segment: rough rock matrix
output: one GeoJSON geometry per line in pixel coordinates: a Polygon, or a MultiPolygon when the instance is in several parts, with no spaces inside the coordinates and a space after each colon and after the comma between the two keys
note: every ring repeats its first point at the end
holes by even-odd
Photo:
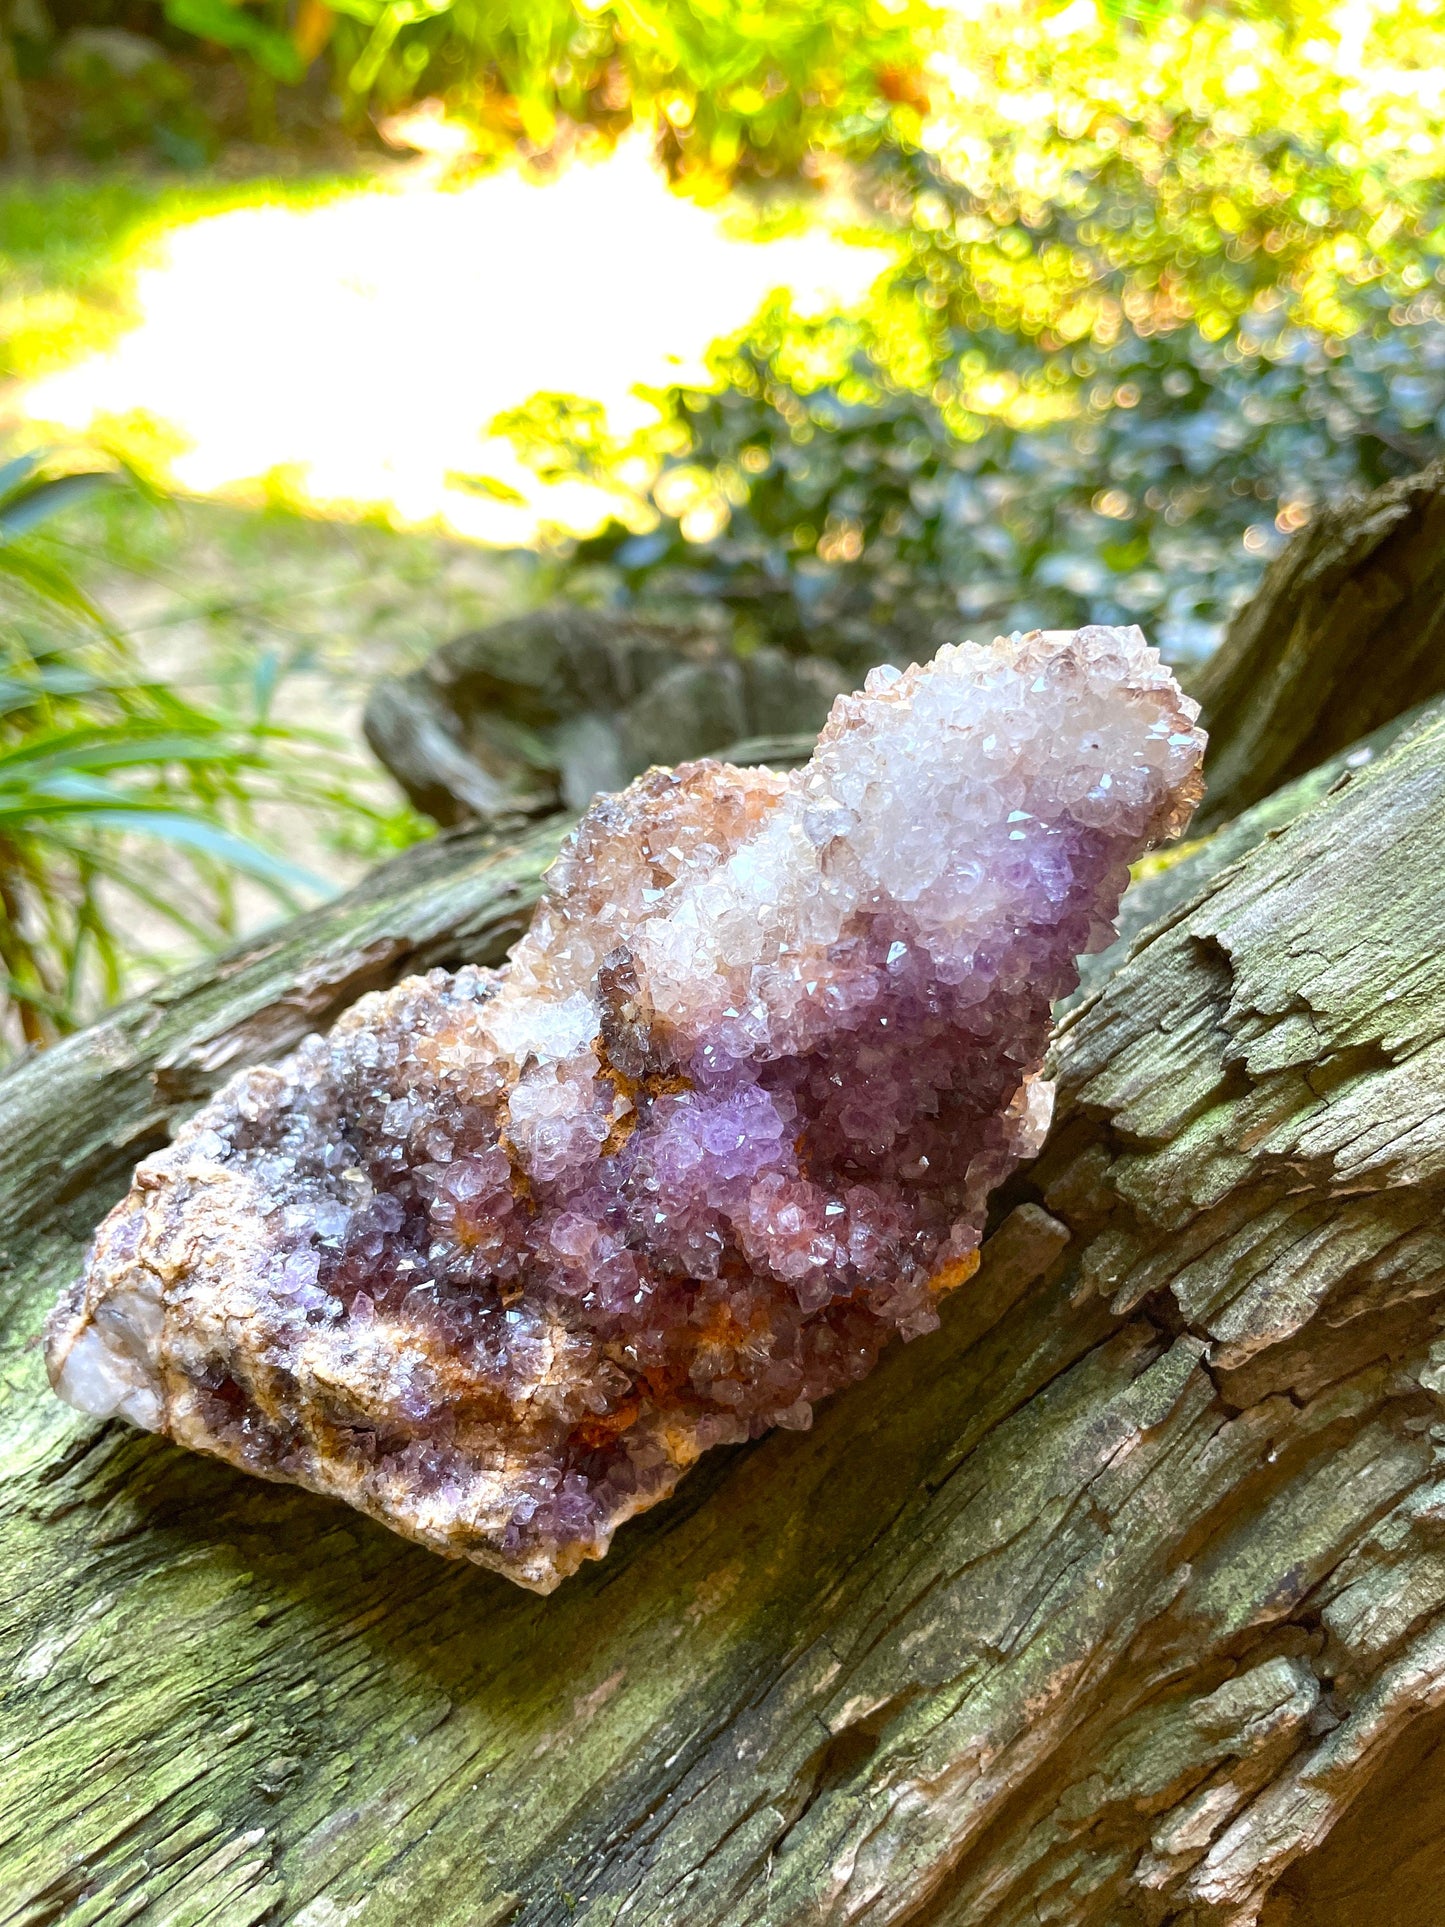
{"type": "Polygon", "coordinates": [[[653,772],[590,808],[553,870],[529,932],[503,970],[438,971],[371,996],[277,1067],[244,1072],[136,1174],[133,1190],[102,1225],[85,1276],[51,1316],[47,1357],[55,1388],[83,1411],[123,1416],[255,1472],[338,1496],[440,1551],[471,1557],[543,1592],[606,1548],[618,1523],[664,1496],[706,1447],[809,1421],[814,1401],[869,1371],[886,1341],[933,1329],[940,1295],[972,1274],[987,1195],[1041,1137],[1049,1096],[1039,1077],[1052,1002],[1076,984],[1075,956],[1107,942],[1131,860],[1183,827],[1200,793],[1197,713],[1136,629],[1090,629],[950,647],[924,668],[874,670],[863,693],[839,698],[807,767],[788,777],[706,761],[653,772]]]}

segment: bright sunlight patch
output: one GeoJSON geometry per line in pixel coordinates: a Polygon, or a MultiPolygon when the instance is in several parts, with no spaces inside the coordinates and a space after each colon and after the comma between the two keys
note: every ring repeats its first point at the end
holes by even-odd
{"type": "Polygon", "coordinates": [[[170,445],[169,479],[191,492],[227,492],[269,478],[302,504],[334,512],[382,510],[411,525],[437,521],[461,534],[507,543],[531,540],[544,523],[584,533],[596,528],[619,499],[585,482],[544,483],[489,424],[542,390],[600,401],[617,433],[639,426],[653,414],[636,389],[707,379],[703,358],[711,342],[744,326],[769,294],[783,288],[801,313],[857,303],[888,258],[876,247],[850,245],[822,230],[759,243],[732,236],[716,213],[673,195],[635,142],[602,163],[573,166],[559,181],[539,186],[509,171],[448,191],[423,178],[311,207],[246,207],[180,226],[136,277],[138,324],[111,349],[32,384],[20,404],[31,422],[114,436],[119,422],[153,423],[152,447],[170,445]]]}

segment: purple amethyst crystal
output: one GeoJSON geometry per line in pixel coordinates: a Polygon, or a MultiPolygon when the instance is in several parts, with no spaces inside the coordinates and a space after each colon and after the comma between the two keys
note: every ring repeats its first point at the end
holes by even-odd
{"type": "Polygon", "coordinates": [[[702,762],[648,773],[620,795],[597,798],[554,867],[529,931],[504,969],[435,972],[370,997],[280,1065],[241,1073],[154,1158],[101,1228],[84,1277],[51,1317],[47,1358],[56,1390],[86,1412],[121,1415],[253,1471],[336,1495],[440,1551],[471,1557],[543,1592],[606,1548],[619,1522],[660,1499],[707,1446],[809,1421],[813,1402],[868,1372],[888,1338],[933,1329],[940,1295],[972,1274],[987,1195],[1038,1142],[1049,1108],[1040,1073],[1053,1001],[1076,985],[1076,955],[1107,942],[1131,861],[1185,824],[1200,790],[1197,713],[1136,629],[1093,628],[949,648],[923,668],[874,670],[863,693],[838,699],[809,765],[790,777],[702,762]]]}

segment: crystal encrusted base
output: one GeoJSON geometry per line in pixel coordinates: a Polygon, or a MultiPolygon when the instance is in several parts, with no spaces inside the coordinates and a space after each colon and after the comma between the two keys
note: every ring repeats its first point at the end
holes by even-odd
{"type": "Polygon", "coordinates": [[[789,777],[704,762],[653,772],[590,808],[554,868],[530,929],[505,969],[435,972],[370,997],[280,1065],[242,1073],[136,1174],[133,1190],[103,1224],[84,1277],[51,1317],[47,1358],[57,1391],[85,1411],[123,1416],[253,1471],[335,1495],[440,1551],[471,1557],[543,1592],[606,1547],[619,1522],[662,1497],[708,1446],[810,1421],[813,1402],[868,1372],[889,1337],[930,1331],[940,1295],[971,1275],[988,1193],[1038,1142],[1048,1114],[1040,1073],[1052,1002],[1076,984],[1075,956],[1107,942],[1131,860],[1185,824],[1200,790],[1197,714],[1137,630],[1090,629],[946,649],[924,668],[874,671],[863,693],[838,699],[808,766],[789,777]]]}

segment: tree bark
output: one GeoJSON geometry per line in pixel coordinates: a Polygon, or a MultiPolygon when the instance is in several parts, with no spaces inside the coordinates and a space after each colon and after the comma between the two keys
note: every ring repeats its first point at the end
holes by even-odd
{"type": "Polygon", "coordinates": [[[1210,735],[1210,786],[1199,823],[1219,823],[1332,757],[1411,707],[1445,690],[1445,462],[1324,509],[1272,564],[1257,595],[1241,610],[1195,685],[1210,735]]]}
{"type": "Polygon", "coordinates": [[[138,1156],[237,1065],[277,1053],[371,986],[428,963],[495,958],[520,925],[563,824],[552,818],[514,842],[440,839],[314,916],[110,1018],[0,1082],[6,1269],[0,1349],[0,1641],[7,1680],[0,1812],[0,1919],[332,1927],[784,1923],[1331,1927],[1438,1919],[1445,1759],[1445,1346],[1436,1336],[1445,1296],[1445,956],[1445,704],[1382,748],[1264,805],[1148,883],[1164,913],[1062,1024],[1057,1122],[1042,1157],[1000,1196],[982,1270],[932,1337],[892,1350],[873,1377],[825,1407],[814,1430],[711,1456],[668,1505],[623,1529],[612,1555],[544,1600],[410,1546],[343,1509],[66,1410],[47,1394],[36,1340],[43,1315],[138,1156]]]}

